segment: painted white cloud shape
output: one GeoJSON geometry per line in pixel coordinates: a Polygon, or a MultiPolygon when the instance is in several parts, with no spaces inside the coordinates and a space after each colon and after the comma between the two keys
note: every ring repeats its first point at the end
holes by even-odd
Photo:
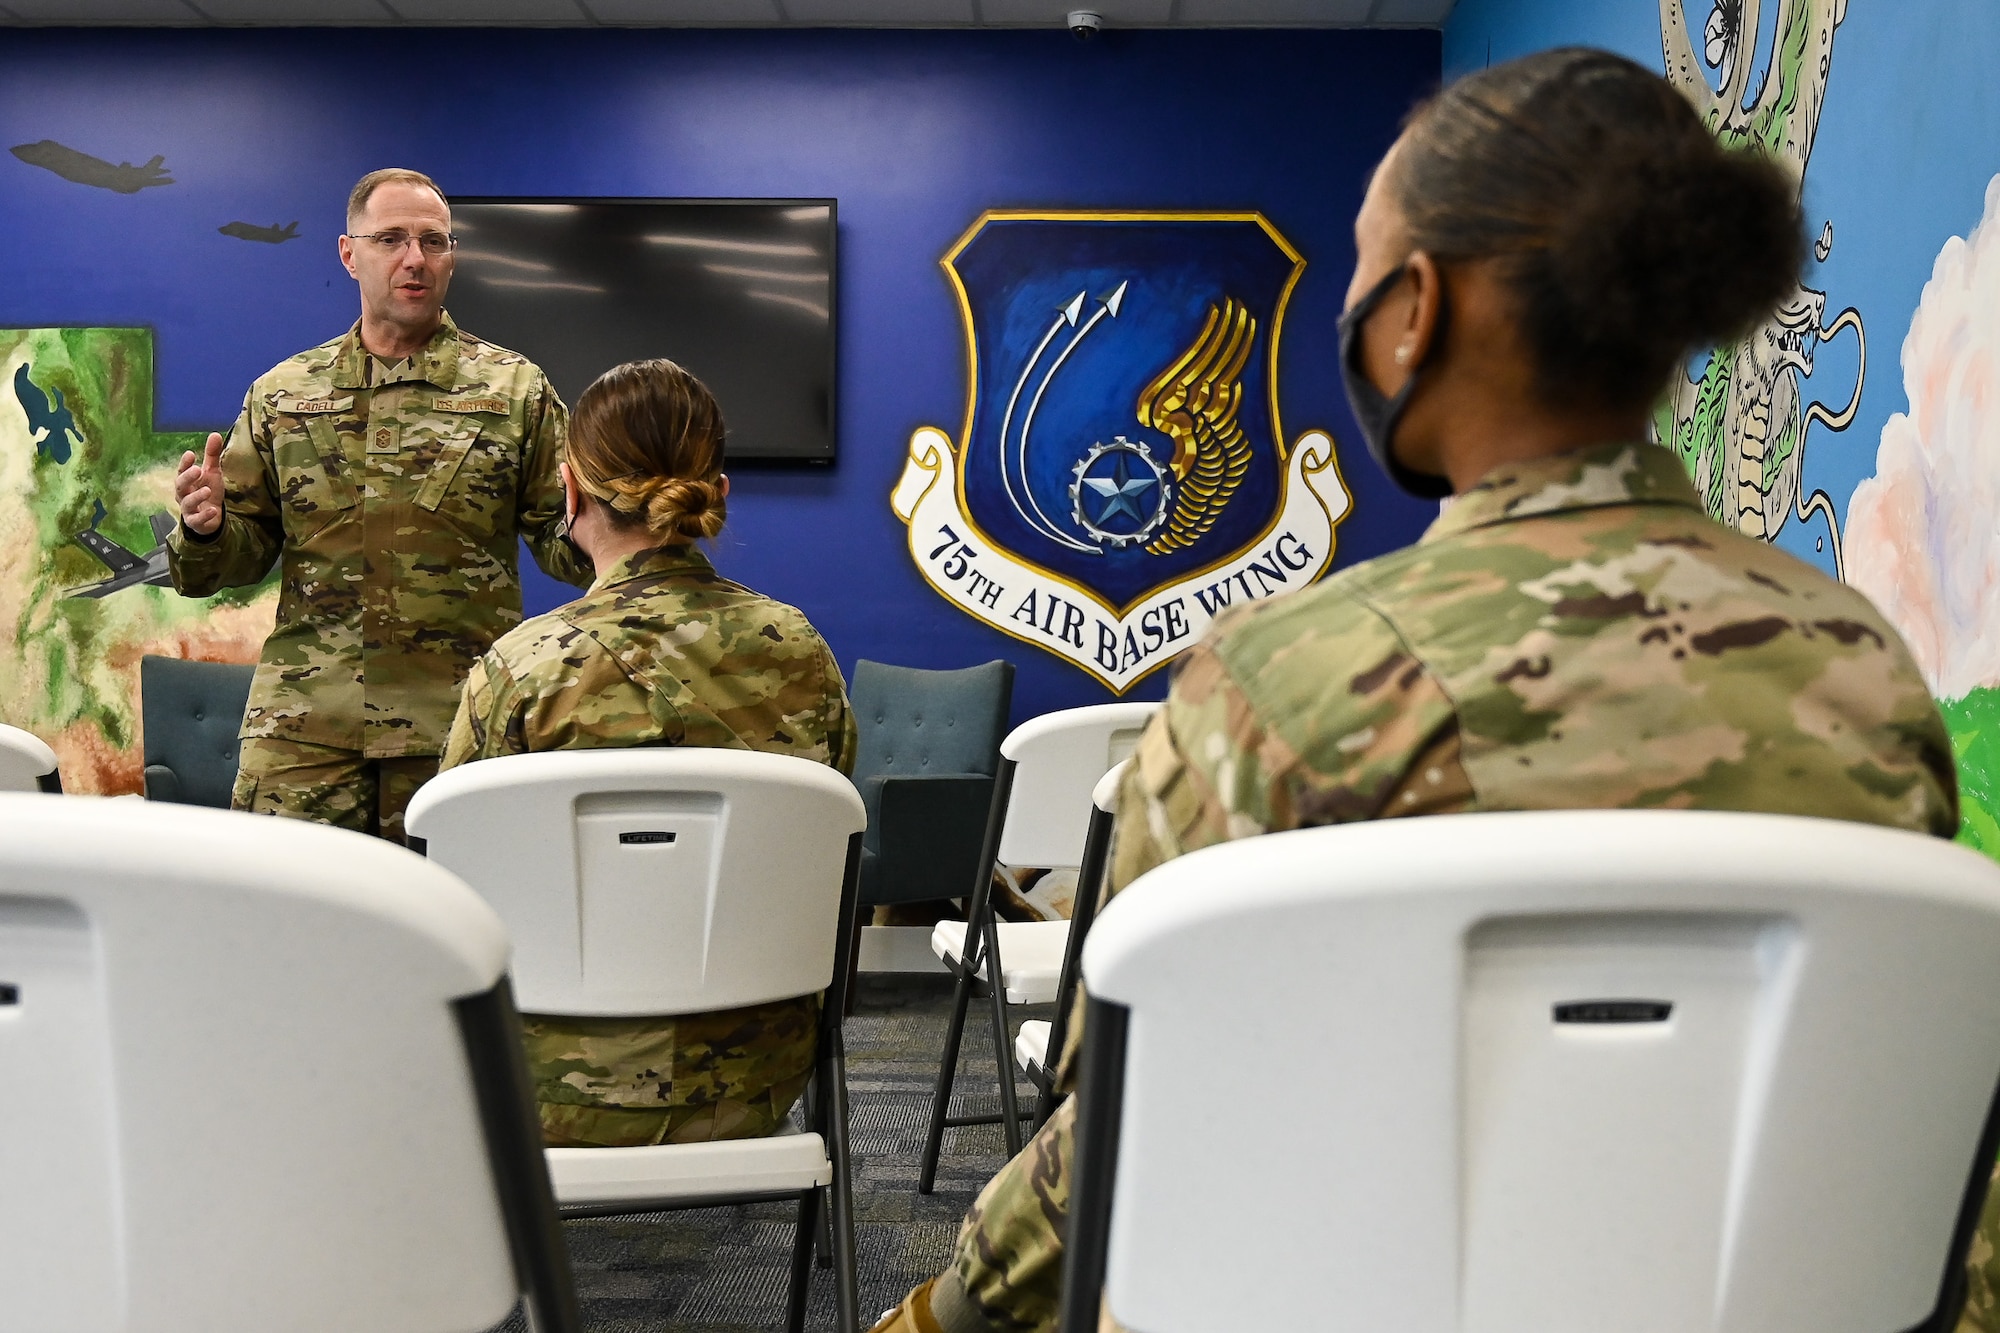
{"type": "Polygon", "coordinates": [[[1953,237],[1941,248],[1902,347],[1902,365],[1909,411],[1891,416],[1882,430],[1874,475],[1860,482],[1849,501],[1844,537],[1847,579],[1872,599],[1907,640],[1934,693],[1945,699],[1959,699],[1979,687],[2000,686],[2000,175],[1988,185],[1983,218],[1968,238],[1953,237]]]}

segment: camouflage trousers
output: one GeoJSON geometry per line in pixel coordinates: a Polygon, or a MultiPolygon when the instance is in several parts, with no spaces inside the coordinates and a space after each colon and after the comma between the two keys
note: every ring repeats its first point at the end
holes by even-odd
{"type": "Polygon", "coordinates": [[[807,997],[744,1008],[668,1018],[582,1018],[523,1014],[521,1023],[546,1146],[555,1147],[618,1147],[760,1137],[777,1131],[809,1080],[816,1052],[817,998],[807,997]]]}
{"type": "Polygon", "coordinates": [[[2000,1333],[2000,1166],[1996,1166],[1992,1182],[1966,1258],[1967,1299],[1956,1333],[2000,1333]]]}
{"type": "Polygon", "coordinates": [[[1059,1312],[1074,1126],[1074,1098],[1066,1098],[1043,1128],[985,1187],[963,1221],[951,1266],[887,1314],[871,1333],[1054,1333],[1059,1312]]]}
{"type": "Polygon", "coordinates": [[[232,809],[310,820],[377,836],[399,843],[405,842],[403,815],[416,790],[439,771],[437,755],[377,759],[347,750],[276,738],[256,737],[241,740],[232,809]]]}
{"type": "MultiPolygon", "coordinates": [[[[1054,1333],[1059,1309],[1073,1139],[1073,1098],[1065,1100],[1043,1130],[986,1186],[963,1222],[951,1266],[941,1275],[913,1291],[898,1307],[886,1313],[870,1333],[1054,1333]]],[[[1967,1300],[1955,1333],[2000,1333],[2000,1168],[1997,1164],[1981,1217],[1967,1254],[1967,1300]]],[[[1106,1316],[1099,1333],[1115,1327],[1106,1316]]]]}

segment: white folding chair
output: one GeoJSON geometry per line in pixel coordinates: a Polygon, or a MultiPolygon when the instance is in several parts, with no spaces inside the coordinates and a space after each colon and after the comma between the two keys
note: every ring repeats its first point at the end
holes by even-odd
{"type": "Polygon", "coordinates": [[[1099,780],[1092,792],[1092,807],[1062,963],[1052,1020],[1033,1019],[1022,1022],[1014,1042],[1014,1057],[1038,1091],[1032,1122],[1037,1132],[1051,1115],[1058,1100],[1056,1082],[1067,1040],[1070,1014],[1075,1002],[1082,950],[1104,894],[1119,789],[1130,759],[1119,762],[1099,780]]]}
{"type": "Polygon", "coordinates": [[[477,1333],[502,1320],[525,1290],[535,1330],[580,1330],[505,971],[507,940],[498,917],[453,875],[376,839],[297,821],[137,801],[0,794],[0,1171],[0,1328],[12,1333],[477,1333]]]}
{"type": "Polygon", "coordinates": [[[802,759],[740,750],[648,748],[511,755],[450,769],[418,790],[405,819],[430,856],[466,879],[498,912],[515,941],[513,970],[523,1011],[562,1016],[647,1017],[726,1010],[823,992],[814,1079],[808,1099],[811,1132],[785,1131],[767,1138],[644,1147],[545,1150],[563,1216],[596,1216],[795,1198],[800,1206],[788,1301],[788,1329],[802,1329],[823,1191],[829,1189],[840,1328],[858,1328],[844,1054],[840,1023],[854,925],[863,806],[851,782],[831,768],[802,759]]]}
{"type": "Polygon", "coordinates": [[[31,792],[60,793],[62,789],[56,755],[49,745],[33,733],[15,726],[0,723],[0,792],[31,792]]]}
{"type": "Polygon", "coordinates": [[[1003,742],[986,837],[964,921],[940,921],[932,936],[932,950],[956,977],[954,1006],[947,1030],[920,1169],[919,1193],[931,1193],[946,1128],[999,1122],[1010,1157],[1020,1151],[1022,1141],[1008,1005],[1049,1003],[1057,997],[1070,922],[998,923],[992,906],[992,881],[995,864],[1079,869],[1091,817],[1093,788],[1109,769],[1130,756],[1159,703],[1129,703],[1088,706],[1045,714],[1016,727],[1003,742]],[[993,1047],[1000,1101],[998,1114],[949,1115],[965,1018],[974,990],[984,988],[990,1000],[993,1047]],[[984,984],[995,974],[1000,984],[984,984]]]}
{"type": "Polygon", "coordinates": [[[1096,1331],[1100,1296],[1123,1327],[1161,1333],[1230,1328],[1394,1328],[1412,1333],[1875,1333],[1950,1330],[1964,1293],[1958,1274],[1996,1153],[1996,1085],[2000,1069],[2000,866],[1951,843],[1878,827],[1783,816],[1703,812],[1597,811],[1480,814],[1377,822],[1256,837],[1189,854],[1146,874],[1106,907],[1083,952],[1089,1000],[1062,1328],[1096,1331]],[[1188,1052],[1205,1052],[1228,1096],[1188,1087],[1188,1052]],[[1245,1108],[1246,1079],[1265,1088],[1267,1117],[1245,1108]]]}

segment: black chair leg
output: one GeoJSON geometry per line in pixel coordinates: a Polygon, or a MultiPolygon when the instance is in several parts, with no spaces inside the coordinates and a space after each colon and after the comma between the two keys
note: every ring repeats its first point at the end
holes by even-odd
{"type": "Polygon", "coordinates": [[[985,946],[993,1039],[1000,1104],[1000,1116],[1008,1158],[1018,1155],[1023,1147],[1010,1026],[997,934],[995,914],[989,909],[984,924],[985,946]]]}
{"type": "MultiPolygon", "coordinates": [[[[997,958],[992,949],[993,942],[991,893],[998,849],[1010,797],[1015,764],[1002,753],[994,783],[986,833],[977,866],[977,876],[967,899],[966,931],[958,960],[951,966],[957,978],[953,1010],[937,1081],[918,1188],[920,1194],[931,1194],[941,1151],[942,1134],[948,1125],[990,1123],[992,1116],[950,1117],[949,1110],[966,1012],[985,954],[985,969],[996,983],[987,989],[994,991],[1004,1020],[1004,995],[999,994],[997,958]]],[[[1018,1151],[1019,1128],[1008,1085],[1006,1089],[1010,1144],[1018,1151]]]]}
{"type": "Polygon", "coordinates": [[[953,1089],[963,1029],[972,995],[972,978],[970,970],[961,962],[953,968],[957,975],[953,1010],[948,1024],[921,1165],[918,1192],[927,1196],[932,1192],[941,1151],[941,1144],[953,1089]]]}
{"type": "Polygon", "coordinates": [[[830,1188],[822,1191],[822,1203],[820,1221],[816,1236],[815,1251],[817,1266],[823,1270],[834,1267],[832,1211],[830,1199],[826,1197],[830,1188]]]}
{"type": "Polygon", "coordinates": [[[827,1100],[828,1145],[833,1174],[831,1218],[839,1333],[860,1333],[857,1282],[857,1261],[853,1211],[853,1199],[844,1052],[836,1046],[828,1059],[827,1100]]]}
{"type": "Polygon", "coordinates": [[[1038,1067],[1038,1070],[1030,1070],[1030,1077],[1037,1090],[1032,1119],[1031,1135],[1038,1133],[1052,1115],[1058,1101],[1054,1088],[1056,1071],[1038,1067]]]}
{"type": "MultiPolygon", "coordinates": [[[[812,1132],[821,1133],[823,1141],[827,1138],[824,1130],[825,1122],[818,1089],[824,1075],[822,1070],[816,1068],[812,1080],[808,1082],[801,1099],[803,1107],[806,1128],[812,1132]]],[[[831,1219],[829,1199],[822,1197],[818,1225],[815,1236],[814,1253],[818,1268],[832,1267],[831,1219]]]]}
{"type": "Polygon", "coordinates": [[[814,1241],[819,1231],[820,1191],[814,1188],[803,1192],[799,1199],[797,1227],[792,1255],[787,1304],[786,1333],[803,1333],[805,1323],[813,1262],[814,1241]]]}
{"type": "MultiPolygon", "coordinates": [[[[857,921],[845,959],[846,979],[842,1001],[843,1009],[842,1018],[851,1017],[854,1012],[856,995],[858,988],[859,947],[861,940],[860,928],[865,922],[857,921]]],[[[873,909],[869,906],[861,906],[860,911],[872,920],[873,909]]]]}

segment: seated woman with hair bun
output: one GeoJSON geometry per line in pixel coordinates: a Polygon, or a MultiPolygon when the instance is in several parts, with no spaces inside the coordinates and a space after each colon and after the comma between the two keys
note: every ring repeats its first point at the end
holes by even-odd
{"type": "MultiPolygon", "coordinates": [[[[722,530],[729,484],[722,472],[724,425],[719,406],[701,381],[669,360],[617,366],[587,387],[577,403],[562,469],[570,539],[595,569],[595,581],[583,597],[514,628],[472,667],[440,767],[534,751],[660,745],[744,749],[802,757],[850,772],[857,736],[843,681],[830,650],[800,611],[722,578],[692,543],[722,530]]],[[[816,999],[804,997],[711,1014],[651,1019],[522,1016],[545,1140],[550,1147],[627,1146],[762,1136],[777,1130],[808,1079],[814,1055],[816,999]]]]}

